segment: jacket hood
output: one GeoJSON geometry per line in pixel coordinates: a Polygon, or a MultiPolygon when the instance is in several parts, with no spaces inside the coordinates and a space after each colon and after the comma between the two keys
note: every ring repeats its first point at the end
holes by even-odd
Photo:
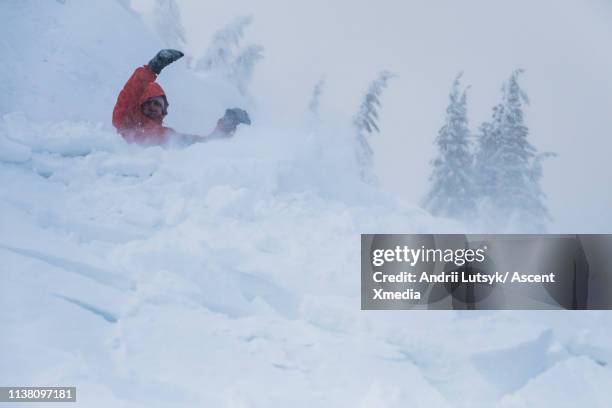
{"type": "Polygon", "coordinates": [[[154,97],[162,96],[166,101],[166,96],[164,91],[159,84],[155,82],[150,82],[146,87],[139,100],[139,105],[141,105],[148,99],[154,97]]]}

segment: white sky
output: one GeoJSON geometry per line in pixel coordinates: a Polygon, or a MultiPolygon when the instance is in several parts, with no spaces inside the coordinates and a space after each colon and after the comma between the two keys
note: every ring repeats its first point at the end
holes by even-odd
{"type": "MultiPolygon", "coordinates": [[[[382,132],[374,141],[377,170],[386,188],[394,190],[408,201],[416,203],[425,194],[430,159],[434,156],[433,139],[442,123],[450,85],[457,72],[464,70],[464,84],[471,84],[468,109],[473,130],[489,116],[492,107],[499,99],[501,85],[514,68],[526,68],[522,83],[532,102],[525,112],[532,142],[543,151],[556,151],[561,157],[546,162],[544,184],[558,232],[612,232],[612,178],[607,161],[611,147],[612,81],[612,56],[609,48],[612,43],[612,5],[603,0],[490,0],[368,1],[364,0],[248,1],[203,2],[195,0],[177,0],[183,16],[191,54],[205,50],[212,33],[239,15],[253,15],[254,21],[247,31],[246,41],[264,45],[266,58],[256,68],[253,91],[261,108],[284,119],[297,119],[303,114],[314,84],[323,74],[327,80],[321,110],[348,123],[367,85],[382,68],[399,74],[383,97],[382,132]]],[[[132,0],[142,9],[150,0],[132,0]]]]}

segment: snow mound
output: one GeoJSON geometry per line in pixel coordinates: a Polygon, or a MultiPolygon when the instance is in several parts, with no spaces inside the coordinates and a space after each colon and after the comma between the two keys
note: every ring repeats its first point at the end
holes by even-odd
{"type": "Polygon", "coordinates": [[[383,340],[368,336],[368,324],[358,312],[359,282],[359,233],[366,230],[425,227],[433,221],[419,210],[394,203],[388,196],[360,183],[351,166],[308,157],[319,149],[304,149],[300,141],[244,130],[232,139],[178,149],[126,145],[119,136],[82,123],[32,123],[21,115],[9,115],[4,122],[5,134],[30,153],[24,162],[0,162],[2,231],[15,231],[0,238],[0,252],[8,271],[3,274],[1,319],[13,334],[2,339],[3,350],[11,350],[10,371],[0,370],[0,379],[40,383],[66,381],[77,385],[82,393],[98,391],[107,396],[97,401],[83,395],[89,406],[103,406],[110,401],[118,405],[175,406],[177,399],[188,405],[230,406],[238,401],[254,407],[286,405],[298,395],[306,396],[298,406],[374,406],[383,392],[386,406],[395,407],[412,400],[414,406],[447,406],[447,402],[413,364],[397,359],[397,352],[383,340]],[[329,185],[317,183],[318,171],[327,165],[342,169],[328,176],[329,185]],[[263,383],[276,382],[278,389],[262,393],[263,384],[249,381],[245,373],[256,373],[263,383]],[[35,368],[27,357],[33,352],[47,356],[35,368]],[[403,377],[426,391],[413,396],[403,377]],[[336,183],[352,187],[352,191],[334,189],[336,183]],[[354,375],[360,368],[369,371],[364,377],[354,375]],[[67,129],[65,139],[58,129],[67,129]],[[295,174],[296,183],[287,184],[295,174]]]}
{"type": "Polygon", "coordinates": [[[506,408],[547,407],[573,407],[578,404],[582,406],[601,407],[609,406],[609,402],[612,398],[612,391],[609,386],[612,382],[612,373],[609,368],[605,368],[588,358],[584,357],[577,357],[561,362],[530,382],[519,391],[502,399],[499,406],[506,408]]]}
{"type": "Polygon", "coordinates": [[[0,122],[0,137],[12,145],[20,145],[23,151],[36,152],[66,156],[83,156],[96,151],[114,151],[121,148],[126,144],[113,132],[109,132],[103,129],[101,124],[86,122],[56,122],[33,124],[24,113],[17,112],[4,115],[0,122]]]}

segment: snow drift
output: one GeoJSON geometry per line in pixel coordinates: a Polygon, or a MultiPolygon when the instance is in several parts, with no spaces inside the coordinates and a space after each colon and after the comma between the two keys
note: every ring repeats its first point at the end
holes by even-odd
{"type": "MultiPolygon", "coordinates": [[[[609,386],[612,350],[606,342],[612,318],[606,313],[456,313],[452,312],[400,313],[363,312],[359,310],[359,233],[461,231],[462,226],[429,216],[360,181],[349,136],[342,128],[306,123],[284,128],[265,123],[241,129],[233,139],[168,149],[127,145],[109,126],[114,97],[133,68],[147,61],[161,45],[122,1],[99,2],[94,10],[86,0],[55,1],[4,1],[0,7],[9,24],[3,25],[3,67],[0,139],[0,253],[2,264],[0,295],[0,359],[0,384],[77,385],[79,404],[88,407],[169,407],[180,406],[265,407],[277,406],[398,407],[492,406],[525,407],[556,401],[558,405],[601,406],[612,397],[609,386]],[[589,394],[567,394],[568,388],[588,386],[589,394]]],[[[171,97],[173,126],[184,131],[204,131],[226,105],[249,103],[232,85],[218,77],[197,75],[180,64],[159,77],[171,97]]]]}

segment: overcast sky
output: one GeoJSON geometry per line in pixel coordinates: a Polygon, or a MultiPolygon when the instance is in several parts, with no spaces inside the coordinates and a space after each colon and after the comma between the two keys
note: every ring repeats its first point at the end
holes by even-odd
{"type": "MultiPolygon", "coordinates": [[[[480,0],[460,1],[454,0],[420,1],[312,0],[300,2],[261,1],[231,1],[212,3],[189,0],[177,0],[184,20],[190,53],[197,54],[205,49],[213,32],[237,16],[251,14],[255,19],[247,31],[247,41],[264,45],[266,58],[256,69],[253,91],[262,110],[286,119],[299,118],[306,106],[313,86],[322,75],[327,81],[322,100],[322,110],[329,117],[348,122],[369,82],[382,69],[389,69],[398,75],[382,98],[381,132],[373,142],[376,152],[376,167],[386,189],[396,190],[405,200],[416,203],[425,193],[430,159],[434,156],[433,140],[443,121],[450,85],[457,72],[464,71],[464,83],[470,85],[468,108],[472,130],[489,117],[492,106],[498,102],[502,83],[516,67],[527,70],[521,81],[532,102],[525,113],[532,143],[541,150],[558,152],[560,156],[545,163],[544,188],[549,198],[549,206],[556,220],[555,230],[563,232],[612,232],[612,176],[607,164],[611,146],[612,74],[612,20],[611,5],[604,0],[520,0],[502,1],[480,0]]],[[[135,0],[140,8],[150,0],[135,0]]]]}

